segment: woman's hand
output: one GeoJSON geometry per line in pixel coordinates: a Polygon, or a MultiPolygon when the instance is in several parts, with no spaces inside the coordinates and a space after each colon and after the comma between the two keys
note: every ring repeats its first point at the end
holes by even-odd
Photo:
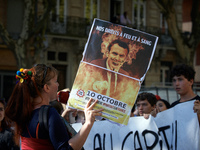
{"type": "Polygon", "coordinates": [[[92,124],[93,124],[95,120],[95,116],[100,116],[102,115],[101,111],[102,113],[103,109],[93,110],[93,108],[97,102],[99,100],[95,100],[94,103],[91,104],[91,103],[93,100],[91,97],[90,99],[86,105],[85,110],[84,108],[85,118],[85,123],[92,124]]]}
{"type": "Polygon", "coordinates": [[[74,150],[80,150],[84,144],[87,138],[92,127],[95,120],[95,116],[101,116],[102,114],[103,109],[93,110],[93,108],[97,102],[97,100],[93,101],[95,102],[91,104],[91,103],[93,100],[91,97],[90,99],[86,105],[84,110],[85,116],[85,122],[82,127],[79,131],[74,137],[69,140],[69,143],[74,150]]]}

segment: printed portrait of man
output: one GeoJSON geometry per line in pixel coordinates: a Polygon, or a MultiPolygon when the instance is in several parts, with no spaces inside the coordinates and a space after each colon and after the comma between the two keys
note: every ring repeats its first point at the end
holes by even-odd
{"type": "Polygon", "coordinates": [[[129,48],[127,44],[124,42],[120,40],[113,40],[108,46],[107,58],[102,59],[98,59],[91,61],[91,63],[108,69],[113,71],[121,73],[125,75],[129,75],[128,72],[127,72],[121,68],[122,66],[125,62],[127,58],[129,52],[129,48]]]}

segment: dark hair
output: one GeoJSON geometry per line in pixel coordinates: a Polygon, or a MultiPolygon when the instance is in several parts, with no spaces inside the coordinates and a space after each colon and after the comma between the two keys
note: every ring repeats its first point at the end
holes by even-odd
{"type": "Polygon", "coordinates": [[[180,76],[183,75],[189,82],[192,78],[194,81],[195,76],[195,72],[193,68],[185,64],[180,64],[175,66],[174,66],[171,71],[171,78],[173,78],[175,76],[180,76]]]}
{"type": "Polygon", "coordinates": [[[0,104],[1,102],[4,106],[4,109],[6,105],[5,98],[0,98],[0,104]]]}
{"type": "Polygon", "coordinates": [[[42,100],[43,99],[41,95],[41,94],[44,84],[48,84],[51,79],[55,77],[58,73],[56,69],[55,68],[51,66],[47,66],[43,64],[39,64],[30,69],[24,69],[24,71],[23,71],[25,74],[31,71],[31,75],[29,80],[28,81],[30,82],[18,82],[15,86],[7,105],[5,112],[5,113],[8,117],[8,118],[16,123],[16,129],[17,133],[15,134],[21,134],[22,130],[24,129],[31,118],[31,114],[33,110],[33,106],[37,104],[33,101],[33,98],[40,96],[42,100]]]}
{"type": "Polygon", "coordinates": [[[113,41],[109,44],[108,49],[110,51],[112,46],[115,44],[117,44],[121,47],[125,49],[127,49],[127,56],[129,52],[129,48],[127,44],[127,43],[124,42],[120,40],[115,40],[113,41]]]}
{"type": "Polygon", "coordinates": [[[136,106],[136,104],[134,104],[131,110],[132,114],[135,110],[136,106]]]}
{"type": "Polygon", "coordinates": [[[63,111],[64,110],[62,105],[59,101],[55,100],[54,101],[50,101],[50,103],[49,104],[55,108],[60,115],[61,115],[61,114],[63,111]]]}
{"type": "MultiPolygon", "coordinates": [[[[0,126],[3,130],[9,128],[8,123],[5,115],[3,119],[1,122],[1,126],[0,126]]],[[[0,98],[0,103],[2,103],[5,110],[6,104],[5,99],[4,98],[0,98]]]]}
{"type": "Polygon", "coordinates": [[[141,93],[137,96],[136,103],[140,101],[142,101],[147,100],[151,105],[152,106],[156,105],[157,100],[155,95],[151,93],[146,92],[142,92],[144,93],[141,93]]]}
{"type": "Polygon", "coordinates": [[[127,13],[126,10],[123,14],[126,19],[127,17],[127,13]]]}
{"type": "Polygon", "coordinates": [[[168,110],[170,107],[171,107],[169,102],[163,99],[160,99],[156,102],[161,101],[165,104],[165,105],[168,110]]]}

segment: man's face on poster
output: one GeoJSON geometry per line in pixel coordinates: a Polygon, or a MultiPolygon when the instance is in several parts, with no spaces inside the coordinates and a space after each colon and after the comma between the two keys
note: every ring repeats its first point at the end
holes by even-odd
{"type": "Polygon", "coordinates": [[[107,61],[109,66],[111,70],[119,70],[119,69],[123,64],[125,61],[128,54],[128,50],[122,47],[120,47],[117,43],[115,44],[111,47],[110,52],[109,52],[107,61]]]}

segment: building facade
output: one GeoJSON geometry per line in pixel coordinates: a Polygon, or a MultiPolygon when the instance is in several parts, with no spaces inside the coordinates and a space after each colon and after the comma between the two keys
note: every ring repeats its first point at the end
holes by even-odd
{"type": "MultiPolygon", "coordinates": [[[[163,15],[161,14],[159,9],[153,0],[56,0],[56,6],[51,12],[47,30],[44,42],[45,46],[37,60],[37,63],[51,64],[59,70],[59,89],[71,88],[73,84],[76,74],[88,36],[93,19],[98,18],[104,20],[113,22],[120,15],[126,11],[131,23],[127,26],[155,35],[159,36],[159,41],[149,70],[143,83],[143,87],[160,86],[166,86],[170,85],[170,77],[169,73],[171,68],[176,64],[176,60],[177,54],[174,46],[173,41],[168,32],[167,24],[163,15]]],[[[1,5],[0,6],[0,20],[4,25],[10,34],[12,34],[13,38],[17,39],[21,30],[23,19],[23,0],[0,0],[1,5]],[[14,21],[16,25],[12,25],[14,21]]],[[[10,91],[15,83],[13,76],[18,68],[17,67],[14,55],[4,43],[2,39],[0,39],[0,87],[1,85],[0,96],[7,98],[9,97],[10,91]]],[[[178,26],[182,29],[182,12],[183,0],[176,0],[175,4],[178,21],[178,26]]],[[[38,0],[38,14],[42,9],[42,0],[38,0]]]]}

